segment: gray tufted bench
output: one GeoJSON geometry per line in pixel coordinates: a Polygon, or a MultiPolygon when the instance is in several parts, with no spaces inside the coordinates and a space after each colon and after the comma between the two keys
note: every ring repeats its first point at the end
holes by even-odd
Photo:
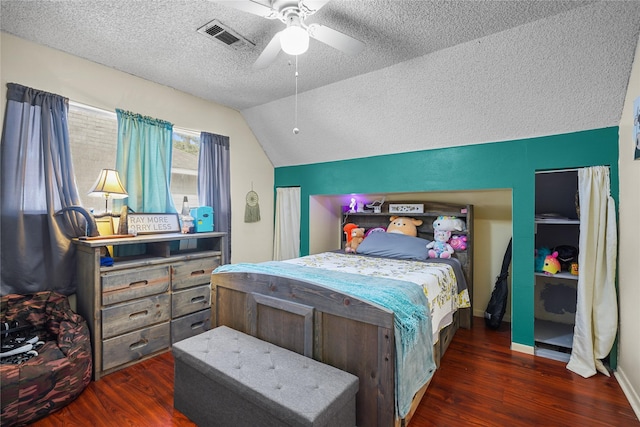
{"type": "Polygon", "coordinates": [[[358,380],[356,376],[224,326],[216,328],[173,344],[175,367],[174,407],[200,426],[328,426],[355,427],[355,396],[358,390],[358,380]]]}

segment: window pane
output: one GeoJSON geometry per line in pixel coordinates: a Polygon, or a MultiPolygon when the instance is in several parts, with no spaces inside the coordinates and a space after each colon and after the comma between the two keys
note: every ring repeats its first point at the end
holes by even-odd
{"type": "Polygon", "coordinates": [[[180,213],[184,196],[188,197],[189,207],[195,207],[199,205],[197,194],[198,162],[198,158],[200,145],[200,138],[198,134],[174,128],[173,137],[172,171],[171,180],[171,191],[175,207],[180,213]]]}
{"type": "Polygon", "coordinates": [[[115,113],[80,105],[72,102],[69,108],[69,137],[74,168],[81,204],[87,208],[95,208],[95,213],[104,211],[104,198],[89,197],[88,194],[103,168],[115,168],[117,141],[117,118],[115,113]]]}

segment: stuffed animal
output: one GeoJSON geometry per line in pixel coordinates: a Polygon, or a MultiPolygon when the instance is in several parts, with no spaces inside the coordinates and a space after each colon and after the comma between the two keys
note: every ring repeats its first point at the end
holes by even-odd
{"type": "Polygon", "coordinates": [[[351,231],[351,239],[347,244],[345,248],[345,253],[355,253],[357,248],[364,239],[365,233],[365,228],[353,228],[351,231]]]}
{"type": "Polygon", "coordinates": [[[388,233],[394,233],[405,234],[410,236],[417,237],[417,227],[421,225],[424,221],[413,218],[393,216],[390,219],[390,223],[386,231],[388,233]]]}
{"type": "Polygon", "coordinates": [[[438,216],[433,223],[433,229],[436,230],[436,229],[448,231],[464,231],[466,226],[465,222],[461,219],[454,216],[438,216]]]}
{"type": "Polygon", "coordinates": [[[543,247],[535,249],[534,256],[535,256],[534,269],[535,272],[543,272],[543,269],[546,257],[551,254],[551,252],[549,248],[545,247],[543,247]]]}
{"type": "Polygon", "coordinates": [[[450,258],[454,252],[454,250],[448,242],[451,237],[451,232],[447,230],[434,230],[434,241],[432,241],[426,245],[427,250],[429,248],[428,255],[429,258],[450,258]]]}
{"type": "Polygon", "coordinates": [[[352,238],[352,230],[359,227],[359,226],[353,223],[348,223],[344,225],[343,230],[345,234],[346,238],[347,244],[349,244],[352,238]]]}
{"type": "Polygon", "coordinates": [[[559,260],[557,259],[558,255],[557,250],[546,257],[544,261],[544,265],[542,269],[544,273],[548,275],[552,275],[556,274],[561,271],[561,266],[559,260]]]}
{"type": "Polygon", "coordinates": [[[467,236],[463,235],[453,235],[449,241],[449,243],[455,251],[461,251],[466,250],[467,246],[467,236]]]}
{"type": "Polygon", "coordinates": [[[561,245],[553,247],[552,251],[559,253],[557,258],[560,263],[561,269],[563,271],[570,271],[572,263],[577,263],[578,257],[578,250],[576,247],[569,245],[561,245]]]}

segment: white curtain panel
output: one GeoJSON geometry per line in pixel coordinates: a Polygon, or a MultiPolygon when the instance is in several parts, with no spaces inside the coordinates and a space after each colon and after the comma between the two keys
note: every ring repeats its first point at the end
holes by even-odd
{"type": "Polygon", "coordinates": [[[275,224],[273,255],[273,259],[277,261],[299,257],[300,239],[300,187],[284,187],[282,188],[276,188],[276,201],[275,224]]]}
{"type": "Polygon", "coordinates": [[[586,378],[595,375],[597,371],[610,376],[602,361],[609,353],[612,347],[617,333],[618,311],[615,285],[617,250],[617,232],[614,200],[610,195],[609,167],[598,166],[580,169],[578,173],[578,179],[580,210],[580,230],[578,263],[579,271],[576,318],[572,352],[566,368],[586,378]]]}

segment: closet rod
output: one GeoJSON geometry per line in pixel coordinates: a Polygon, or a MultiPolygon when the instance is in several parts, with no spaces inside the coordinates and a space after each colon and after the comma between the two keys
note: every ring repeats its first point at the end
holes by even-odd
{"type": "Polygon", "coordinates": [[[547,170],[537,171],[534,173],[539,174],[551,173],[564,172],[576,172],[580,169],[578,168],[568,168],[566,169],[561,169],[547,170]]]}

